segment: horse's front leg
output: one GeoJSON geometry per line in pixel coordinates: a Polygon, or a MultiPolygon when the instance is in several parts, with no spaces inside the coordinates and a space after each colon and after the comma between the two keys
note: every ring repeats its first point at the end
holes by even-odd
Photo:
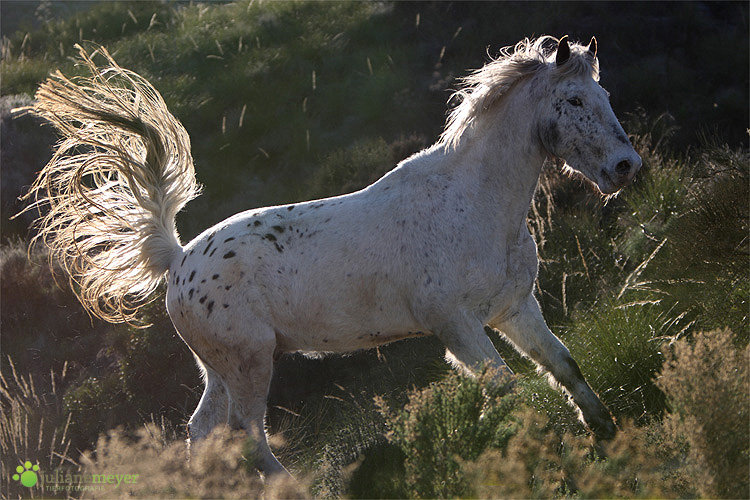
{"type": "Polygon", "coordinates": [[[446,360],[455,368],[467,374],[472,376],[484,366],[490,365],[510,375],[513,373],[503,360],[486,334],[482,322],[468,313],[458,313],[456,316],[445,322],[439,327],[434,329],[434,333],[444,344],[446,348],[446,360]]]}
{"type": "Polygon", "coordinates": [[[519,306],[513,314],[497,322],[491,322],[490,326],[499,330],[521,351],[546,370],[564,387],[580,410],[584,421],[593,432],[598,439],[610,439],[615,435],[616,428],[611,414],[585,380],[578,365],[568,350],[546,325],[537,302],[530,294],[519,306]]]}

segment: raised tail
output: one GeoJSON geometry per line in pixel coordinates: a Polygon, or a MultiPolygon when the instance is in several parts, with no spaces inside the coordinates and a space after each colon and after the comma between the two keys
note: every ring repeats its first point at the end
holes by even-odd
{"type": "Polygon", "coordinates": [[[161,96],[144,78],[119,66],[104,48],[99,48],[90,55],[79,46],[80,57],[90,71],[90,76],[68,79],[58,71],[38,88],[35,104],[27,110],[51,122],[60,132],[62,139],[53,157],[39,174],[26,197],[34,202],[30,208],[49,209],[38,221],[36,241],[43,241],[68,272],[72,288],[85,308],[94,315],[111,322],[137,322],[137,311],[153,293],[181,247],[174,217],[200,190],[195,178],[188,134],[176,118],[170,114],[161,96]],[[99,68],[92,59],[98,55],[107,63],[99,68]]]}

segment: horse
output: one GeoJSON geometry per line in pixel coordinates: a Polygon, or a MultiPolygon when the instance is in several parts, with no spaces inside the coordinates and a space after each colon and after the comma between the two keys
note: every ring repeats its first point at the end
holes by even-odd
{"type": "Polygon", "coordinates": [[[517,43],[462,80],[442,134],[433,145],[404,160],[376,182],[359,191],[335,197],[243,211],[217,224],[182,246],[175,226],[175,215],[199,193],[187,132],[168,110],[161,96],[145,78],[119,66],[102,46],[91,53],[77,47],[91,75],[71,80],[58,71],[40,85],[30,111],[54,124],[63,140],[26,195],[35,207],[47,210],[38,220],[36,242],[42,241],[66,268],[72,288],[88,312],[107,321],[138,323],[140,306],[152,299],[161,281],[166,280],[166,308],[176,330],[195,356],[206,386],[188,425],[188,442],[199,440],[222,423],[244,429],[255,438],[261,474],[289,474],[269,448],[264,428],[267,399],[275,359],[287,352],[349,352],[421,335],[435,335],[445,346],[445,358],[456,368],[471,374],[488,364],[510,372],[485,332],[485,325],[495,329],[564,388],[596,439],[609,439],[617,432],[613,417],[588,384],[568,350],[546,325],[533,291],[538,269],[537,248],[525,221],[546,158],[564,159],[564,168],[585,176],[604,195],[614,195],[634,178],[642,163],[610,106],[607,92],[600,86],[596,39],[585,45],[545,36],[517,43]],[[102,68],[93,61],[97,55],[106,61],[102,68]]]}

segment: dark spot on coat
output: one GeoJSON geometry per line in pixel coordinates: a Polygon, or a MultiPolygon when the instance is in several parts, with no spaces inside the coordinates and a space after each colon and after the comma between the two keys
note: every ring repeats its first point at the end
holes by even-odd
{"type": "Polygon", "coordinates": [[[274,241],[274,243],[277,239],[276,236],[270,233],[268,233],[263,237],[266,239],[270,241],[274,241]]]}
{"type": "Polygon", "coordinates": [[[223,258],[226,259],[234,257],[236,255],[234,251],[230,251],[225,254],[224,254],[223,258]]]}
{"type": "Polygon", "coordinates": [[[279,242],[274,242],[274,245],[278,252],[281,253],[283,252],[283,246],[278,243],[279,242]]]}
{"type": "Polygon", "coordinates": [[[203,255],[207,255],[206,254],[211,247],[213,242],[214,241],[209,241],[208,245],[206,247],[203,252],[203,255]]]}
{"type": "Polygon", "coordinates": [[[293,205],[289,206],[287,208],[288,211],[291,211],[296,207],[293,205]]]}
{"type": "Polygon", "coordinates": [[[190,275],[189,278],[188,282],[192,282],[193,279],[195,275],[196,271],[194,270],[193,270],[190,275]]]}
{"type": "MultiPolygon", "coordinates": [[[[262,224],[263,223],[259,220],[255,220],[253,223],[253,226],[257,227],[258,226],[262,224]]],[[[248,226],[250,226],[249,223],[248,226]]]]}
{"type": "Polygon", "coordinates": [[[229,304],[224,303],[223,305],[223,309],[224,307],[225,309],[229,307],[229,304]]]}
{"type": "Polygon", "coordinates": [[[229,290],[232,288],[232,285],[227,285],[223,288],[228,291],[229,290]]]}
{"type": "Polygon", "coordinates": [[[202,304],[206,301],[207,297],[207,295],[205,295],[199,299],[199,302],[202,304]]]}
{"type": "Polygon", "coordinates": [[[539,134],[543,147],[544,146],[548,153],[553,154],[559,143],[560,137],[556,122],[550,121],[540,127],[539,134]]]}
{"type": "Polygon", "coordinates": [[[191,288],[188,293],[189,300],[190,298],[191,300],[195,289],[191,288]]]}
{"type": "Polygon", "coordinates": [[[211,313],[214,305],[214,301],[210,301],[207,305],[207,309],[208,311],[207,317],[210,316],[211,313]]]}
{"type": "Polygon", "coordinates": [[[221,276],[218,274],[214,274],[212,277],[213,280],[215,280],[221,276]]]}
{"type": "Polygon", "coordinates": [[[272,229],[280,233],[283,233],[285,228],[279,225],[274,225],[276,226],[272,226],[272,229]]]}
{"type": "Polygon", "coordinates": [[[226,239],[225,238],[224,243],[226,243],[232,241],[236,238],[233,237],[230,237],[226,239]]]}
{"type": "Polygon", "coordinates": [[[209,255],[209,257],[213,257],[214,254],[218,248],[214,248],[209,255]]]}
{"type": "Polygon", "coordinates": [[[186,260],[187,256],[188,255],[184,255],[184,256],[181,262],[180,266],[183,266],[186,260]]]}

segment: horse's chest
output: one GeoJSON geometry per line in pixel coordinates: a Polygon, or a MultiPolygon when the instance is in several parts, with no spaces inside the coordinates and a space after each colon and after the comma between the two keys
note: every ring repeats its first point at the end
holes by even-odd
{"type": "Polygon", "coordinates": [[[528,236],[521,237],[515,244],[506,246],[504,250],[497,253],[497,260],[503,264],[495,267],[497,271],[493,273],[488,272],[485,274],[487,282],[488,296],[486,303],[480,312],[489,319],[501,316],[532,292],[538,269],[538,261],[536,251],[536,246],[531,236],[526,233],[528,236]]]}

